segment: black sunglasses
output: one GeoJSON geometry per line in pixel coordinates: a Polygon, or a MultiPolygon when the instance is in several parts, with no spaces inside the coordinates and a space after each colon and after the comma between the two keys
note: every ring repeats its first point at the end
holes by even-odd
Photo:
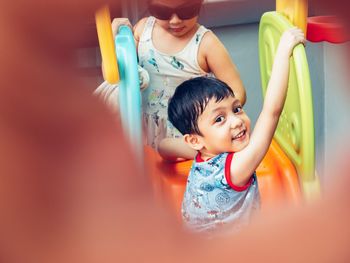
{"type": "Polygon", "coordinates": [[[169,20],[173,14],[176,14],[179,18],[183,20],[190,19],[198,15],[200,11],[202,3],[201,1],[194,4],[172,8],[163,5],[155,4],[149,4],[148,8],[151,15],[161,20],[169,20]]]}

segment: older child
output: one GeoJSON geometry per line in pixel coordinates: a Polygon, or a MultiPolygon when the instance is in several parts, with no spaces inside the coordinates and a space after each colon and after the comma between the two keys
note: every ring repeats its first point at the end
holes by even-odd
{"type": "Polygon", "coordinates": [[[192,228],[199,231],[215,229],[217,226],[228,223],[235,223],[236,227],[247,223],[259,205],[259,194],[255,170],[267,152],[277,125],[284,103],[287,91],[289,71],[289,59],[295,45],[305,41],[301,30],[293,28],[282,35],[277,51],[262,110],[252,134],[250,136],[250,120],[242,108],[242,103],[236,98],[228,85],[221,81],[213,78],[198,77],[184,82],[176,90],[169,103],[168,112],[170,121],[184,136],[185,143],[198,152],[196,156],[189,176],[182,207],[183,217],[186,223],[192,228]]]}
{"type": "MultiPolygon", "coordinates": [[[[243,85],[238,72],[227,51],[215,34],[197,22],[203,0],[148,0],[148,8],[151,16],[140,20],[133,28],[134,36],[138,51],[139,65],[148,71],[150,78],[149,87],[142,92],[143,102],[143,117],[145,129],[146,143],[157,150],[161,140],[168,137],[170,141],[166,146],[166,151],[172,151],[174,145],[179,145],[183,147],[177,148],[176,157],[188,159],[193,159],[196,153],[182,141],[181,135],[168,121],[167,113],[168,101],[173,94],[176,87],[186,80],[211,73],[221,80],[226,82],[233,90],[243,105],[246,99],[243,85]]],[[[112,26],[115,33],[121,24],[131,25],[127,18],[118,18],[113,20],[112,26]]]]}

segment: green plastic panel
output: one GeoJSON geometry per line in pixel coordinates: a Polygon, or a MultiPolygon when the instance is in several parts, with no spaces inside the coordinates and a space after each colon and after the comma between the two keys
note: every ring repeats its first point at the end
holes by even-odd
{"type": "MultiPolygon", "coordinates": [[[[314,123],[311,84],[307,59],[304,46],[300,44],[294,48],[292,56],[290,60],[290,67],[289,84],[287,96],[284,108],[274,137],[284,151],[293,163],[298,173],[302,185],[305,191],[307,191],[308,185],[316,180],[315,175],[315,154],[314,123]]],[[[259,32],[259,54],[263,95],[265,96],[267,86],[270,76],[276,50],[281,36],[284,31],[292,26],[290,22],[283,16],[276,12],[267,12],[261,17],[259,32]]]]}

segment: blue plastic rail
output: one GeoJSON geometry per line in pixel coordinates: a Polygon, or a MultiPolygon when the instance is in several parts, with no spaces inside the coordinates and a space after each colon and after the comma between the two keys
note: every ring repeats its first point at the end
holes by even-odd
{"type": "Polygon", "coordinates": [[[120,114],[125,135],[128,139],[136,154],[141,158],[143,150],[142,143],[141,107],[141,98],[139,78],[137,65],[138,65],[137,61],[136,48],[133,35],[131,29],[127,26],[121,26],[118,33],[115,38],[115,44],[120,77],[119,88],[119,96],[120,114]]]}

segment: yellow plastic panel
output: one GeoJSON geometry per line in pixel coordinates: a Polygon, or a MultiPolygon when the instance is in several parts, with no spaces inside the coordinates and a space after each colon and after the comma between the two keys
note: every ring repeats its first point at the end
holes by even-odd
{"type": "Polygon", "coordinates": [[[290,22],[294,25],[302,29],[305,35],[306,35],[307,24],[308,8],[308,0],[276,0],[276,11],[282,14],[287,17],[290,22]]]}

